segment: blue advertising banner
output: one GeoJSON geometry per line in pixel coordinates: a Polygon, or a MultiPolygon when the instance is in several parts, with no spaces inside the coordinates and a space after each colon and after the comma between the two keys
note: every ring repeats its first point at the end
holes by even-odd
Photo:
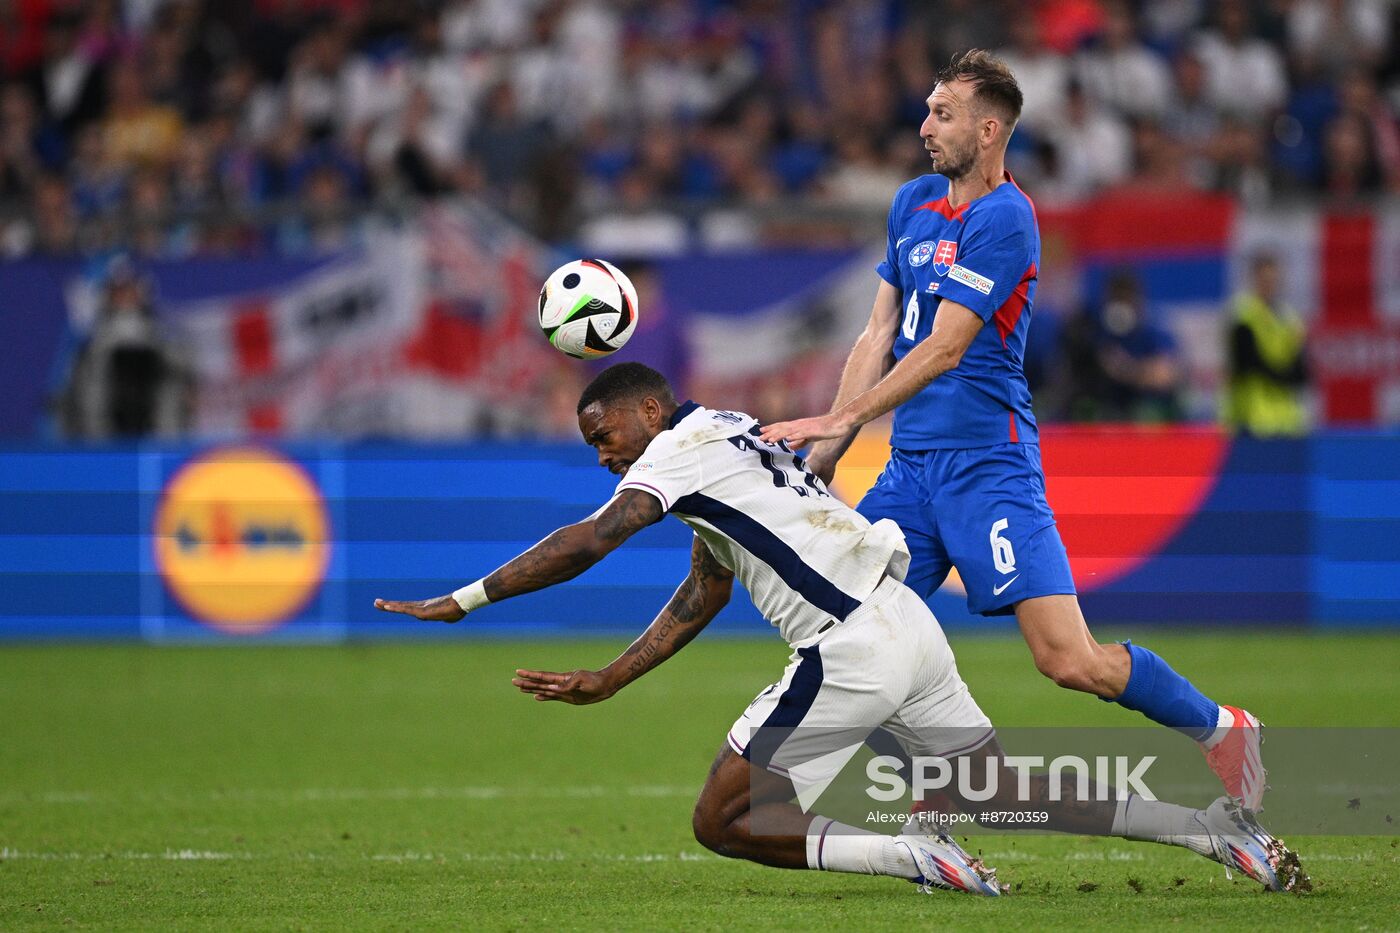
{"type": "MultiPolygon", "coordinates": [[[[491,570],[560,526],[583,519],[609,497],[615,482],[584,445],[530,444],[423,445],[326,443],[313,445],[67,447],[27,445],[0,448],[0,638],[142,638],[154,641],[274,639],[319,641],[389,637],[450,637],[473,633],[559,635],[640,630],[687,572],[690,532],[678,521],[663,521],[572,582],[494,606],[456,628],[412,623],[373,610],[373,599],[439,596],[491,570]]],[[[1095,623],[1335,625],[1389,626],[1400,622],[1400,434],[1332,433],[1304,441],[1265,442],[1205,436],[1200,429],[1124,430],[1105,444],[1103,431],[1048,430],[1045,441],[1050,494],[1074,566],[1086,614],[1095,623]]],[[[1010,622],[971,617],[955,578],[930,601],[944,626],[990,629],[1010,622]]],[[[715,624],[716,631],[759,634],[767,625],[740,595],[715,624]]],[[[835,488],[850,500],[860,485],[844,467],[835,488]]]]}

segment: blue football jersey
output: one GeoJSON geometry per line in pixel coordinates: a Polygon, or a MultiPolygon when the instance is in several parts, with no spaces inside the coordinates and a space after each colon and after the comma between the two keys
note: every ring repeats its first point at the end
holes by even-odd
{"type": "Polygon", "coordinates": [[[876,271],[901,293],[902,318],[892,352],[900,360],[930,334],[939,303],[946,298],[970,309],[986,322],[955,369],[942,375],[895,410],[891,446],[909,450],[982,447],[1011,441],[1036,442],[1039,438],[1022,365],[1040,258],[1040,239],[1034,206],[1007,173],[1006,182],[985,195],[955,209],[948,202],[949,179],[938,174],[925,175],[904,185],[895,196],[889,216],[887,255],[876,271]]]}

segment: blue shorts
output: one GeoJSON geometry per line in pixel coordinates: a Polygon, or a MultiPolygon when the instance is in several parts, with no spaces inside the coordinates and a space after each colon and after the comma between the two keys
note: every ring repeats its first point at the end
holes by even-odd
{"type": "Polygon", "coordinates": [[[904,532],[913,559],[905,583],[926,600],[943,583],[951,567],[956,567],[966,588],[969,611],[986,615],[1012,614],[1016,602],[1033,597],[1076,593],[1067,555],[1046,498],[1038,444],[1006,443],[982,448],[917,451],[892,450],[890,459],[874,486],[856,507],[871,522],[886,517],[896,522],[904,532]]]}

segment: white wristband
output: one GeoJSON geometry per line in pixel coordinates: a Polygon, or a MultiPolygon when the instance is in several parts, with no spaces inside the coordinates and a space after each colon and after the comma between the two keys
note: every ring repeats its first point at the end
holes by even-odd
{"type": "Polygon", "coordinates": [[[486,595],[483,578],[453,592],[452,597],[464,612],[469,613],[486,605],[491,601],[486,595]]]}

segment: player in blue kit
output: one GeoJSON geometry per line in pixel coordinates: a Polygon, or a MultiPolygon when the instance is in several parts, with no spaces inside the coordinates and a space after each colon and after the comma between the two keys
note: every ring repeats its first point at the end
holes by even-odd
{"type": "Polygon", "coordinates": [[[1009,68],[984,51],[972,50],[954,59],[939,75],[920,132],[935,171],[903,185],[893,200],[888,222],[886,259],[877,267],[881,280],[869,323],[849,356],[832,410],[823,416],[767,425],[761,439],[811,447],[808,466],[826,481],[863,424],[894,410],[891,457],[878,481],[856,508],[868,519],[892,518],[904,530],[913,561],[905,583],[927,599],[956,566],[967,589],[969,610],[986,615],[1014,614],[1039,670],[1058,684],[1116,702],[1197,740],[1230,796],[1250,811],[1260,808],[1264,787],[1259,721],[1241,708],[1217,705],[1152,651],[1131,643],[1100,644],[1090,633],[1080,610],[1067,556],[1047,501],[1031,398],[1022,367],[1040,260],[1040,239],[1034,205],[1003,166],[1007,145],[1021,111],[1022,94],[1009,68]]]}

